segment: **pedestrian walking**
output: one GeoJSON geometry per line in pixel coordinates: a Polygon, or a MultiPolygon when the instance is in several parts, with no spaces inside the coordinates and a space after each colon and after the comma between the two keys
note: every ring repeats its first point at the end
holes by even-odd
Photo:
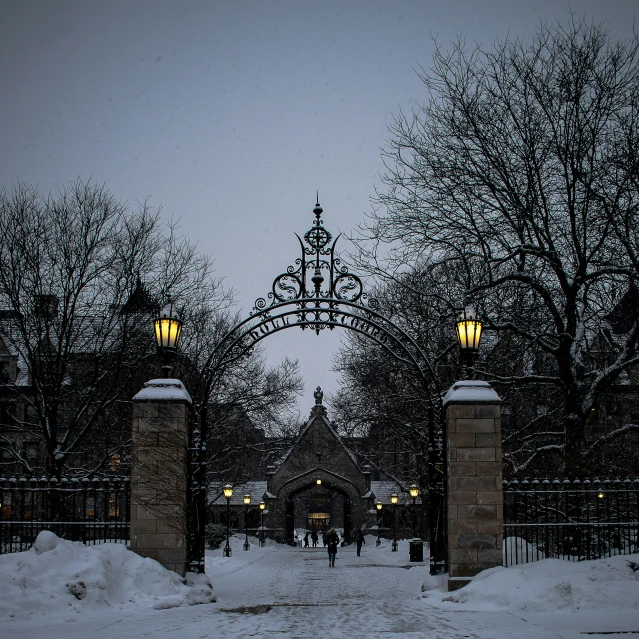
{"type": "Polygon", "coordinates": [[[361,529],[357,532],[356,544],[357,546],[357,557],[361,556],[361,550],[362,544],[365,544],[365,541],[363,533],[361,529]]]}
{"type": "Polygon", "coordinates": [[[332,528],[327,534],[327,549],[328,553],[329,567],[334,567],[336,558],[337,550],[339,543],[339,538],[336,531],[332,528]]]}
{"type": "Polygon", "coordinates": [[[309,547],[309,534],[307,531],[304,537],[304,547],[309,547]]]}
{"type": "Polygon", "coordinates": [[[328,531],[324,530],[322,536],[323,546],[326,547],[327,545],[327,532],[328,531]]]}
{"type": "Polygon", "coordinates": [[[316,530],[313,530],[311,536],[312,544],[314,548],[317,546],[318,538],[318,534],[316,530]]]}

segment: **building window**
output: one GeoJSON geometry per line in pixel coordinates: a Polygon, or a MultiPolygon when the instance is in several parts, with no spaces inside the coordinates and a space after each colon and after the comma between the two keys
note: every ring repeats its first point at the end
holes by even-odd
{"type": "Polygon", "coordinates": [[[0,362],[0,383],[6,384],[10,383],[9,366],[8,362],[0,362]]]}
{"type": "Polygon", "coordinates": [[[109,456],[109,460],[107,464],[107,469],[112,472],[116,472],[120,469],[121,461],[121,457],[119,453],[114,453],[109,456]]]}

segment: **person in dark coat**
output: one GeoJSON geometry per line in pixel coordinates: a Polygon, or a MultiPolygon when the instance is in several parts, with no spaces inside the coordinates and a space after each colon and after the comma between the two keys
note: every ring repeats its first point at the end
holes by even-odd
{"type": "Polygon", "coordinates": [[[358,558],[360,556],[362,544],[365,544],[365,541],[363,533],[361,529],[357,532],[356,544],[357,546],[357,554],[358,558]]]}
{"type": "Polygon", "coordinates": [[[326,547],[327,545],[327,541],[326,536],[327,538],[327,532],[328,531],[324,530],[322,536],[323,546],[326,547]]]}
{"type": "Polygon", "coordinates": [[[317,546],[318,538],[318,533],[314,530],[313,530],[311,535],[312,545],[315,548],[317,546]]]}
{"type": "Polygon", "coordinates": [[[327,547],[329,563],[329,567],[334,567],[336,558],[337,550],[339,543],[339,538],[335,530],[331,529],[327,534],[326,538],[327,542],[327,547]]]}
{"type": "Polygon", "coordinates": [[[309,547],[309,534],[307,531],[304,537],[304,547],[309,547]]]}

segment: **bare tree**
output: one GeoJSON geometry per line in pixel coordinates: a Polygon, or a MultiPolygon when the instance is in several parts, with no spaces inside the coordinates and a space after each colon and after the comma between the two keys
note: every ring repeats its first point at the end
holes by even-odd
{"type": "Polygon", "coordinates": [[[152,356],[150,321],[153,309],[126,309],[125,303],[144,279],[150,300],[160,300],[169,296],[177,300],[192,300],[194,308],[227,306],[228,299],[219,282],[211,277],[211,261],[176,233],[174,225],[164,234],[157,214],[144,205],[132,212],[103,187],[79,180],[63,187],[58,193],[44,198],[37,190],[22,183],[0,193],[0,300],[3,308],[11,310],[2,326],[2,340],[17,359],[18,372],[4,381],[4,388],[17,394],[27,408],[14,418],[11,432],[2,431],[3,448],[30,473],[40,469],[59,476],[64,468],[100,466],[100,460],[86,452],[94,447],[102,457],[126,453],[128,445],[129,400],[156,364],[152,356]],[[20,444],[24,439],[37,442],[45,454],[42,460],[26,458],[20,444]]]}
{"type": "MultiPolygon", "coordinates": [[[[531,355],[526,366],[485,373],[493,380],[512,385],[538,383],[554,389],[562,402],[557,422],[544,445],[534,445],[529,458],[554,451],[562,455],[568,473],[580,472],[597,442],[585,442],[586,421],[604,393],[638,364],[639,321],[636,309],[620,322],[613,317],[622,296],[639,281],[638,224],[639,38],[614,42],[602,27],[574,20],[567,26],[541,25],[531,45],[508,39],[489,49],[467,49],[462,41],[447,50],[437,47],[431,70],[419,74],[428,94],[425,105],[410,115],[399,114],[391,129],[393,137],[384,153],[387,168],[375,209],[359,240],[362,262],[374,263],[384,246],[386,252],[380,271],[399,273],[416,264],[452,264],[450,285],[481,306],[488,328],[496,333],[496,343],[510,335],[531,355]],[[605,350],[609,357],[596,361],[593,352],[605,350]]],[[[639,426],[624,424],[620,433],[639,426]]]]}

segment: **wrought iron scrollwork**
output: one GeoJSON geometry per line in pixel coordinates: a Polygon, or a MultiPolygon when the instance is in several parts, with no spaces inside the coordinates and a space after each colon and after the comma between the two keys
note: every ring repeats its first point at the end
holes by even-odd
{"type": "MultiPolygon", "coordinates": [[[[262,314],[266,309],[282,303],[298,300],[301,312],[302,328],[310,327],[304,322],[308,319],[309,310],[322,308],[321,300],[345,301],[362,304],[364,308],[378,308],[377,301],[364,292],[364,286],[360,277],[349,270],[336,255],[335,251],[339,234],[331,245],[332,234],[325,229],[321,217],[323,210],[318,201],[313,211],[315,217],[312,226],[304,235],[303,241],[297,234],[301,249],[301,257],[273,280],[272,290],[268,295],[268,299],[258,297],[250,315],[262,314]]],[[[327,328],[333,328],[330,321],[326,323],[318,314],[311,328],[317,332],[327,328]]]]}

